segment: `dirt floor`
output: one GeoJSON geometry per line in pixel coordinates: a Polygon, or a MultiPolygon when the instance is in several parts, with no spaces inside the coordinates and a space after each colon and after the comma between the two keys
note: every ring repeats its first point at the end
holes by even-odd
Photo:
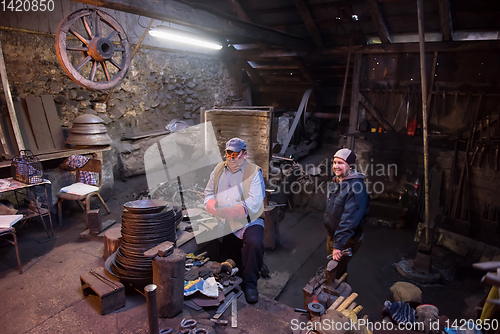
{"type": "MultiPolygon", "coordinates": [[[[8,244],[0,243],[0,310],[3,314],[0,321],[1,332],[10,333],[80,332],[85,333],[147,333],[147,314],[144,297],[133,291],[127,292],[127,307],[107,316],[99,316],[94,307],[81,293],[79,272],[102,265],[102,240],[92,240],[80,238],[80,233],[86,229],[84,214],[75,206],[65,206],[63,226],[58,226],[53,218],[56,238],[48,239],[40,223],[35,220],[18,229],[19,248],[24,270],[22,276],[17,272],[14,248],[8,244]]],[[[269,317],[268,322],[278,324],[274,332],[281,333],[293,316],[293,307],[303,308],[303,288],[320,267],[326,264],[325,235],[322,219],[322,212],[302,208],[285,211],[284,217],[280,222],[280,243],[274,250],[265,252],[265,261],[272,274],[271,279],[260,279],[259,289],[264,297],[254,308],[243,303],[242,324],[256,317],[269,317]],[[283,325],[276,319],[276,315],[285,321],[283,325]],[[273,304],[272,297],[282,304],[273,304]]],[[[417,244],[413,241],[414,227],[400,229],[374,218],[365,228],[365,238],[361,248],[349,265],[348,282],[359,295],[357,302],[364,307],[362,314],[367,314],[372,321],[382,320],[381,311],[385,300],[391,300],[390,288],[396,281],[408,281],[397,272],[394,264],[401,260],[415,258],[417,244]]],[[[442,275],[441,282],[431,285],[417,284],[423,292],[423,302],[436,305],[441,313],[453,319],[470,319],[474,308],[486,294],[480,282],[482,274],[471,269],[471,263],[446,250],[435,247],[433,251],[433,264],[442,275]]],[[[114,219],[119,222],[123,203],[132,200],[146,189],[145,175],[115,182],[115,192],[106,202],[113,213],[102,216],[102,220],[114,219]]],[[[231,333],[268,333],[264,327],[252,331],[236,331],[231,333]]],[[[180,316],[193,316],[189,311],[180,316]]]]}

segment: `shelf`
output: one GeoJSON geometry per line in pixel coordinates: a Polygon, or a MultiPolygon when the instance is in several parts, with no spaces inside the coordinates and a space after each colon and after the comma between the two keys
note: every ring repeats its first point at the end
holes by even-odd
{"type": "MultiPolygon", "coordinates": [[[[40,216],[38,212],[30,209],[28,208],[23,208],[19,210],[18,209],[18,214],[22,214],[23,215],[23,219],[29,219],[34,217],[38,217],[40,216]]],[[[45,208],[42,208],[40,209],[42,216],[46,216],[49,215],[49,210],[45,208]]]]}
{"type": "MultiPolygon", "coordinates": [[[[106,151],[110,150],[112,146],[89,146],[84,148],[74,149],[68,149],[60,151],[51,152],[34,155],[41,161],[54,160],[68,157],[74,155],[83,155],[106,151]]],[[[0,168],[11,167],[11,161],[9,160],[7,161],[0,161],[0,168]]]]}

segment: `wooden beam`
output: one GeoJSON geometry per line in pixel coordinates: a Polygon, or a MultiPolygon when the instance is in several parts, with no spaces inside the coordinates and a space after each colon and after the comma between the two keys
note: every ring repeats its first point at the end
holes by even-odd
{"type": "Polygon", "coordinates": [[[443,41],[452,41],[452,34],[453,30],[452,27],[452,23],[450,7],[450,1],[448,0],[438,0],[441,29],[441,30],[443,37],[443,41]]]}
{"type": "Polygon", "coordinates": [[[375,118],[384,128],[390,132],[392,132],[397,133],[397,132],[392,126],[385,118],[385,117],[378,112],[369,100],[360,92],[359,95],[359,102],[364,105],[364,106],[375,118]]]}
{"type": "Polygon", "coordinates": [[[246,13],[237,0],[228,0],[234,12],[236,13],[237,17],[244,21],[248,22],[252,22],[246,13]]]}
{"type": "MultiPolygon", "coordinates": [[[[237,0],[228,0],[233,10],[236,14],[238,18],[242,20],[247,22],[252,23],[252,22],[246,13],[237,0]]],[[[261,43],[257,43],[260,49],[264,50],[268,50],[269,49],[266,44],[261,43]]]]}
{"type": "Polygon", "coordinates": [[[300,67],[296,64],[298,63],[291,63],[288,65],[283,64],[277,65],[270,65],[258,64],[252,67],[256,70],[284,70],[297,69],[300,67]]]}
{"type": "Polygon", "coordinates": [[[267,85],[266,81],[258,74],[256,70],[252,68],[252,67],[248,62],[244,60],[240,60],[239,63],[242,68],[247,72],[251,81],[255,84],[260,86],[264,86],[267,85]]]}
{"type": "Polygon", "coordinates": [[[360,81],[361,69],[363,55],[358,53],[354,55],[353,72],[353,76],[351,88],[352,88],[351,95],[350,115],[349,120],[349,126],[347,143],[347,147],[352,150],[354,147],[354,137],[352,136],[357,130],[359,110],[360,81]]]}
{"type": "MultiPolygon", "coordinates": [[[[426,73],[425,50],[425,40],[424,36],[425,32],[424,27],[424,11],[423,0],[417,0],[418,25],[419,35],[420,72],[421,76],[421,87],[422,109],[422,125],[423,147],[424,169],[424,222],[426,227],[425,231],[425,245],[429,246],[431,245],[430,234],[430,218],[429,195],[429,156],[428,133],[427,95],[427,82],[426,73]]],[[[417,267],[428,272],[430,271],[430,263],[423,265],[417,265],[417,267]]],[[[420,245],[424,244],[421,241],[420,245]]]]}
{"type": "Polygon", "coordinates": [[[285,85],[279,84],[281,85],[275,85],[259,86],[257,90],[261,93],[298,93],[303,94],[305,90],[306,90],[313,87],[311,85],[303,84],[293,84],[285,85]]]}
{"type": "MultiPolygon", "coordinates": [[[[269,50],[265,51],[245,50],[239,51],[232,53],[226,53],[228,56],[250,60],[256,59],[267,58],[296,57],[311,58],[323,58],[327,56],[348,55],[349,46],[344,47],[326,48],[311,52],[303,51],[269,50]]],[[[441,42],[430,42],[426,44],[426,53],[443,52],[456,52],[479,51],[500,51],[500,40],[492,40],[490,41],[463,41],[441,42]]],[[[373,54],[396,53],[419,53],[419,43],[393,43],[390,44],[353,45],[352,49],[352,53],[373,54]]]]}
{"type": "MultiPolygon", "coordinates": [[[[25,148],[17,117],[15,110],[8,80],[1,41],[0,39],[0,75],[2,79],[4,94],[5,94],[10,120],[14,134],[18,150],[24,150],[25,148]]],[[[3,132],[0,127],[0,139],[4,153],[9,154],[11,153],[8,147],[5,136],[3,132]]]]}
{"type": "Polygon", "coordinates": [[[382,42],[386,44],[391,43],[391,39],[386,25],[379,8],[377,0],[365,0],[366,4],[368,7],[372,17],[373,22],[380,38],[382,42]]]}
{"type": "Polygon", "coordinates": [[[193,5],[189,5],[183,2],[171,0],[151,0],[147,1],[131,0],[74,0],[88,5],[102,7],[148,17],[160,20],[193,27],[202,31],[232,39],[236,44],[240,39],[241,41],[250,40],[280,46],[294,48],[307,48],[311,47],[311,43],[303,38],[289,34],[266,27],[243,21],[236,18],[213,13],[210,7],[199,4],[193,5]]]}
{"type": "Polygon", "coordinates": [[[298,67],[304,76],[311,85],[315,85],[316,83],[316,82],[310,71],[307,67],[305,63],[302,59],[298,58],[296,58],[295,61],[298,67]]]}
{"type": "Polygon", "coordinates": [[[324,45],[323,40],[316,24],[307,5],[304,0],[294,0],[296,6],[301,17],[305,24],[306,28],[308,31],[317,47],[323,47],[324,45]]]}

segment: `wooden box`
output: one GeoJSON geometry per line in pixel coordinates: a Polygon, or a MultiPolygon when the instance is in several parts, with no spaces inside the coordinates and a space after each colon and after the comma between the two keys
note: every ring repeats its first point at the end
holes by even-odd
{"type": "Polygon", "coordinates": [[[244,140],[247,145],[248,159],[262,168],[264,179],[268,179],[270,166],[271,152],[272,117],[274,108],[272,107],[255,106],[247,107],[232,107],[228,106],[207,110],[204,115],[206,122],[211,122],[215,133],[221,154],[223,157],[226,142],[233,137],[238,137],[244,140]]]}

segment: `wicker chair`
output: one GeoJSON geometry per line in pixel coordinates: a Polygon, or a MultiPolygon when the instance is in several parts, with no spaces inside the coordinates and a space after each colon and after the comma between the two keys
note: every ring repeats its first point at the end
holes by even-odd
{"type": "Polygon", "coordinates": [[[62,204],[63,200],[75,200],[83,211],[84,209],[82,202],[86,204],[86,209],[87,215],[90,210],[90,201],[92,196],[97,196],[97,197],[107,212],[110,213],[110,211],[102,198],[99,193],[102,185],[102,165],[100,160],[94,159],[89,159],[89,161],[82,167],[76,169],[76,182],[79,182],[80,178],[80,172],[85,171],[93,172],[98,174],[98,190],[88,192],[88,193],[78,195],[62,192],[57,193],[58,201],[58,221],[59,225],[62,225],[62,204]]]}

